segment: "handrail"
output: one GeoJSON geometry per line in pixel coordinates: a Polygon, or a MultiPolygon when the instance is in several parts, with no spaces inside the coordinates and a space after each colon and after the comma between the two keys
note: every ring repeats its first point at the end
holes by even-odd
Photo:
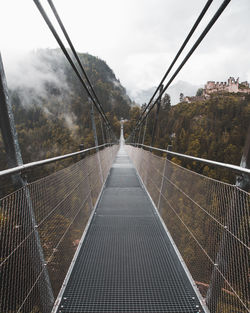
{"type": "Polygon", "coordinates": [[[4,170],[0,171],[0,177],[1,177],[19,172],[21,172],[24,170],[32,168],[38,166],[51,163],[68,158],[88,152],[93,150],[99,148],[106,146],[113,145],[113,143],[106,143],[101,145],[93,147],[83,150],[67,154],[60,156],[55,157],[47,159],[36,161],[25,164],[19,166],[4,170]]]}
{"type": "Polygon", "coordinates": [[[188,155],[175,152],[167,150],[149,146],[143,144],[135,143],[128,143],[131,145],[139,146],[154,150],[163,152],[168,154],[173,155],[180,157],[181,157],[195,161],[206,163],[208,164],[217,166],[230,169],[242,173],[246,174],[250,174],[250,169],[241,167],[242,166],[236,166],[236,165],[219,162],[207,159],[200,158],[188,155]]]}

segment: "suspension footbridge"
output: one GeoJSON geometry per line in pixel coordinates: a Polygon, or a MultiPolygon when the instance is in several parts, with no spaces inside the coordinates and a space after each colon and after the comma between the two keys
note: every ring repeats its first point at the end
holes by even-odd
{"type": "Polygon", "coordinates": [[[187,274],[159,215],[153,203],[150,199],[123,145],[121,145],[109,174],[96,209],[86,234],[77,255],[71,272],[66,282],[66,288],[60,292],[60,296],[54,312],[204,312],[194,288],[194,283],[189,278],[187,274]]]}
{"type": "Polygon", "coordinates": [[[13,117],[13,113],[2,63],[0,58],[0,125],[9,168],[0,172],[0,179],[11,178],[15,190],[4,195],[0,200],[0,313],[140,313],[200,313],[246,313],[250,311],[249,290],[249,220],[250,132],[249,128],[240,166],[209,160],[154,147],[155,132],[160,109],[161,97],[228,5],[231,0],[224,0],[212,18],[167,83],[162,85],[211,4],[213,0],[208,0],[149,102],[142,110],[128,138],[124,141],[122,120],[120,141],[117,140],[111,124],[85,71],[52,1],[48,2],[71,49],[69,53],[39,0],[33,0],[91,101],[91,120],[95,143],[94,147],[59,156],[30,163],[23,164],[13,117]],[[194,172],[171,161],[172,156],[220,168],[235,175],[235,184],[226,183],[194,172]],[[55,167],[51,174],[30,182],[27,181],[26,173],[49,164],[55,167]],[[150,147],[144,144],[148,115],[157,106],[150,147]],[[103,144],[99,146],[93,111],[93,105],[103,120],[103,144]],[[71,161],[58,169],[55,164],[66,161],[71,161]]]}
{"type": "Polygon", "coordinates": [[[99,148],[98,152],[85,157],[72,165],[49,176],[25,185],[15,192],[1,199],[1,312],[51,312],[56,313],[99,312],[248,312],[248,240],[249,194],[236,186],[226,184],[192,172],[173,163],[165,157],[159,157],[148,151],[131,145],[125,145],[121,136],[121,144],[99,148]],[[72,242],[76,242],[77,249],[72,248],[72,242]],[[54,292],[58,296],[54,300],[54,292]]]}

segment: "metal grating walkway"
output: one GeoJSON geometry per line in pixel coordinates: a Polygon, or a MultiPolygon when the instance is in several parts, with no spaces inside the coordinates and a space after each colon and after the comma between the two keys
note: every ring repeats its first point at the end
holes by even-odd
{"type": "Polygon", "coordinates": [[[166,232],[146,192],[139,181],[135,170],[125,151],[121,147],[106,183],[95,213],[81,247],[66,286],[63,292],[59,303],[54,312],[61,313],[76,313],[80,312],[127,313],[147,312],[153,313],[162,312],[191,313],[204,312],[197,297],[166,232]]]}

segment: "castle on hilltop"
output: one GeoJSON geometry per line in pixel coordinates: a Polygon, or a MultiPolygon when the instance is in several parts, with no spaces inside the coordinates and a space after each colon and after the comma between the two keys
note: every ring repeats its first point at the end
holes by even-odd
{"type": "Polygon", "coordinates": [[[241,93],[250,93],[249,83],[247,81],[239,83],[239,78],[236,79],[236,81],[233,77],[229,77],[228,82],[220,82],[208,81],[203,91],[203,95],[206,97],[213,93],[221,92],[236,93],[240,92],[241,93]]]}
{"type": "Polygon", "coordinates": [[[246,81],[240,83],[238,78],[236,79],[230,76],[227,82],[222,82],[208,81],[205,85],[201,95],[191,97],[187,96],[183,98],[183,101],[186,102],[190,103],[196,101],[204,100],[209,98],[211,94],[216,93],[233,93],[250,94],[250,86],[248,82],[246,81]]]}

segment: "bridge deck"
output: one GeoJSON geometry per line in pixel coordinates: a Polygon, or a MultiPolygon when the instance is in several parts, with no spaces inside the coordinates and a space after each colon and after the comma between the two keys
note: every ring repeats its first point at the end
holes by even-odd
{"type": "Polygon", "coordinates": [[[140,182],[134,168],[125,151],[121,147],[107,181],[95,213],[80,250],[60,302],[55,312],[66,313],[88,312],[125,313],[148,312],[152,313],[163,312],[179,313],[184,312],[204,312],[166,232],[146,192],[140,182]]]}

